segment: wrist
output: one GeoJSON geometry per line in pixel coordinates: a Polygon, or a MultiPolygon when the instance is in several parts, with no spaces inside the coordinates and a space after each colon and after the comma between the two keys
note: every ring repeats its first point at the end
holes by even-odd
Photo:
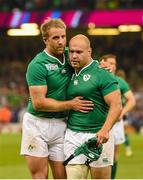
{"type": "Polygon", "coordinates": [[[101,128],[102,130],[103,131],[109,133],[112,127],[110,127],[105,125],[101,128]]]}
{"type": "Polygon", "coordinates": [[[71,100],[68,101],[67,100],[65,106],[66,110],[71,110],[73,108],[71,100]]]}

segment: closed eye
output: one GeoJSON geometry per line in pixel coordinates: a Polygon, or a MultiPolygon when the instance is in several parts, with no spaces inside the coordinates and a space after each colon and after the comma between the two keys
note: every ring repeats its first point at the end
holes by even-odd
{"type": "Polygon", "coordinates": [[[81,54],[83,52],[79,50],[78,51],[70,50],[70,53],[74,53],[81,54]]]}

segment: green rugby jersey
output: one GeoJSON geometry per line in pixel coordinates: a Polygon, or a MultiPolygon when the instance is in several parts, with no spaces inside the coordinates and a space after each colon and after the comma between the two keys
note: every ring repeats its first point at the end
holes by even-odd
{"type": "Polygon", "coordinates": [[[128,84],[125,80],[118,76],[115,76],[118,82],[120,91],[121,92],[122,104],[124,106],[126,102],[126,100],[124,96],[124,94],[130,90],[130,88],[128,84]]]}
{"type": "Polygon", "coordinates": [[[74,131],[78,131],[91,132],[96,133],[103,125],[106,119],[109,108],[109,107],[104,100],[104,96],[118,89],[119,89],[118,84],[118,83],[115,78],[115,76],[106,70],[99,67],[99,63],[93,60],[89,65],[85,67],[80,71],[78,75],[77,74],[73,74],[71,81],[67,90],[67,99],[71,99],[77,96],[82,96],[87,100],[91,100],[94,104],[95,106],[93,110],[88,113],[77,112],[72,110],[69,113],[68,124],[68,128],[74,131]]]}
{"type": "MultiPolygon", "coordinates": [[[[69,64],[68,57],[68,49],[65,50],[64,58],[64,62],[62,63],[56,58],[52,56],[45,51],[42,52],[38,54],[37,55],[31,62],[28,67],[26,75],[26,78],[28,86],[32,86],[47,85],[48,87],[48,91],[46,95],[46,97],[53,98],[60,101],[64,101],[66,98],[66,90],[71,78],[73,71],[69,64]]],[[[32,104],[31,98],[29,98],[29,102],[28,104],[27,111],[32,114],[39,117],[50,118],[62,118],[67,116],[67,112],[51,112],[35,111],[35,110],[32,104]]]]}

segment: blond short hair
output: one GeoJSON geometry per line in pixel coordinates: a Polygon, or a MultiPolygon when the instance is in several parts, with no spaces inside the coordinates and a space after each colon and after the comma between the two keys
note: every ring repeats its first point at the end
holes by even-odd
{"type": "Polygon", "coordinates": [[[47,39],[49,30],[54,27],[55,28],[61,28],[66,30],[66,26],[64,22],[59,18],[56,19],[52,18],[47,18],[41,26],[40,28],[42,35],[43,39],[46,40],[47,39]]]}

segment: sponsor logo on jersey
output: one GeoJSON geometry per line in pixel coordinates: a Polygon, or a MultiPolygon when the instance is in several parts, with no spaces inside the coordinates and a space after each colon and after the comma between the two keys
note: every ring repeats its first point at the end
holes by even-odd
{"type": "Polygon", "coordinates": [[[67,73],[66,72],[66,69],[62,69],[61,72],[63,74],[67,73]]]}
{"type": "Polygon", "coordinates": [[[52,71],[53,70],[57,70],[58,69],[58,65],[56,64],[45,64],[47,70],[52,71]]]}
{"type": "Polygon", "coordinates": [[[103,163],[108,163],[109,162],[108,158],[104,158],[102,159],[103,163]]]}
{"type": "Polygon", "coordinates": [[[74,85],[77,85],[78,84],[78,80],[74,80],[74,85]]]}
{"type": "Polygon", "coordinates": [[[90,153],[87,155],[91,158],[94,158],[94,154],[90,153]]]}
{"type": "Polygon", "coordinates": [[[85,81],[88,81],[90,79],[91,75],[89,74],[85,74],[83,77],[84,82],[85,81]]]}

